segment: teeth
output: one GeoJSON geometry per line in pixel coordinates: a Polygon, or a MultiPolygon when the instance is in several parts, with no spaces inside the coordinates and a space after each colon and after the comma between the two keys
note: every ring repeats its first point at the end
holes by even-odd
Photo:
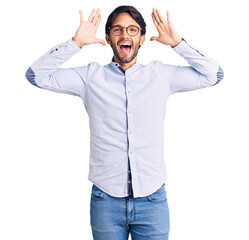
{"type": "Polygon", "coordinates": [[[124,45],[125,46],[132,46],[130,44],[126,43],[121,43],[120,46],[124,45]]]}

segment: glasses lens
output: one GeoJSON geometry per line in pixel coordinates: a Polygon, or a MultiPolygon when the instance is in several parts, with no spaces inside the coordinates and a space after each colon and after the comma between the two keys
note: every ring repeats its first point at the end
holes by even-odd
{"type": "Polygon", "coordinates": [[[138,34],[139,30],[139,28],[135,26],[129,26],[128,29],[128,34],[132,36],[134,36],[138,34]]]}
{"type": "Polygon", "coordinates": [[[112,33],[115,35],[120,35],[121,34],[123,29],[121,28],[123,27],[117,26],[116,26],[112,28],[112,33]]]}

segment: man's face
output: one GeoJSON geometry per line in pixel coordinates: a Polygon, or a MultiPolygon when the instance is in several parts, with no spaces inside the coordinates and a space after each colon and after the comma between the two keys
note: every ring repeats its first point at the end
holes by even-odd
{"type": "MultiPolygon", "coordinates": [[[[136,58],[138,51],[140,45],[142,45],[145,39],[145,35],[141,36],[141,32],[139,29],[139,33],[135,36],[131,37],[133,36],[128,35],[128,34],[125,28],[124,28],[122,34],[118,36],[113,35],[110,31],[110,36],[106,34],[106,39],[108,43],[109,44],[110,44],[112,48],[114,53],[114,57],[115,57],[122,63],[129,63],[134,59],[136,58]],[[122,46],[122,44],[126,44],[130,44],[130,47],[126,47],[122,46]]],[[[130,14],[126,13],[121,13],[116,16],[112,24],[112,26],[117,25],[124,27],[127,27],[131,25],[134,25],[140,28],[140,25],[134,20],[130,14]]]]}

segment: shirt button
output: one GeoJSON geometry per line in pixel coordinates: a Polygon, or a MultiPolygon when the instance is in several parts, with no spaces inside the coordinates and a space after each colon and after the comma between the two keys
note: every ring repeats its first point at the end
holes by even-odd
{"type": "Polygon", "coordinates": [[[132,152],[129,153],[132,154],[132,152]]]}
{"type": "Polygon", "coordinates": [[[131,134],[131,132],[128,133],[131,134]]]}
{"type": "Polygon", "coordinates": [[[131,183],[131,181],[128,181],[128,183],[131,183]]]}

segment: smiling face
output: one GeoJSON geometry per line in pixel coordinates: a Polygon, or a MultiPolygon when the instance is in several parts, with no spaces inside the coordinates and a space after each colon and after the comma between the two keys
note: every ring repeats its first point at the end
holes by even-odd
{"type": "MultiPolygon", "coordinates": [[[[124,28],[122,34],[118,36],[113,35],[110,31],[110,36],[106,34],[106,40],[108,44],[112,47],[114,54],[114,61],[119,63],[119,65],[126,69],[133,65],[137,60],[137,55],[139,47],[139,46],[143,44],[145,40],[145,35],[141,36],[141,32],[139,29],[139,33],[135,36],[130,36],[124,28]]],[[[117,25],[119,25],[123,27],[127,27],[131,25],[135,25],[136,26],[140,29],[140,27],[138,23],[134,20],[130,14],[126,13],[121,13],[116,16],[112,24],[112,26],[117,25]]]]}

